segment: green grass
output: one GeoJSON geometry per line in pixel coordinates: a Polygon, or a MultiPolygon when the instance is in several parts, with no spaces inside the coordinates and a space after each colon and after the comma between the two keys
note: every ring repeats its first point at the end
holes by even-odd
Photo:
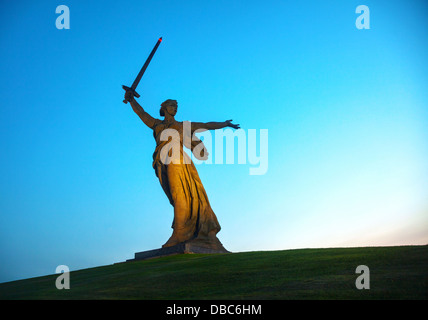
{"type": "Polygon", "coordinates": [[[54,284],[58,274],[4,283],[0,284],[0,299],[237,299],[428,299],[428,246],[399,246],[397,247],[375,247],[289,250],[207,255],[201,254],[178,255],[148,260],[111,265],[70,272],[70,290],[57,290],[54,284]],[[370,270],[370,290],[358,290],[355,286],[355,280],[359,275],[354,272],[358,265],[367,265],[370,270]]]}

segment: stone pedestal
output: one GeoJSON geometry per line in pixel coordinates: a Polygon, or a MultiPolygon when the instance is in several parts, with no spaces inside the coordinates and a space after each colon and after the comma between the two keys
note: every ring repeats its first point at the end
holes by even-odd
{"type": "Polygon", "coordinates": [[[207,241],[196,239],[180,243],[174,246],[167,247],[163,247],[159,249],[144,251],[135,253],[134,259],[127,260],[127,262],[142,260],[151,258],[167,256],[177,254],[182,254],[201,253],[205,254],[220,253],[231,253],[225,249],[218,239],[217,240],[218,242],[214,243],[214,245],[212,241],[207,241]]]}

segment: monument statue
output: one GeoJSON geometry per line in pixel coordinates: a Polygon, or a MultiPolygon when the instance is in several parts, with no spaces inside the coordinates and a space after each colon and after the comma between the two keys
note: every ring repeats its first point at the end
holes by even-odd
{"type": "Polygon", "coordinates": [[[153,168],[165,193],[174,209],[174,216],[172,226],[173,232],[170,238],[160,249],[143,252],[135,254],[136,259],[179,252],[228,252],[215,235],[220,231],[220,225],[215,214],[212,209],[207,195],[194,164],[183,148],[184,146],[190,149],[196,158],[206,160],[208,155],[204,145],[195,135],[195,131],[214,130],[229,127],[239,130],[239,125],[233,124],[231,119],[224,122],[180,122],[175,120],[178,105],[176,100],[168,99],[161,104],[160,115],[165,118],[161,120],[153,117],[147,113],[135,99],[141,96],[136,92],[136,88],[162,40],[159,38],[142,68],[138,74],[131,87],[122,86],[126,92],[123,103],[130,103],[134,111],[141,119],[146,126],[153,130],[153,134],[156,141],[156,146],[153,156],[153,168]],[[195,249],[185,249],[189,246],[195,249]]]}
{"type": "MultiPolygon", "coordinates": [[[[214,130],[229,127],[239,130],[239,125],[233,124],[231,119],[224,122],[180,122],[175,120],[178,105],[176,100],[168,99],[161,104],[160,115],[165,118],[161,120],[153,117],[147,113],[135,99],[132,91],[126,91],[124,100],[129,101],[134,111],[140,118],[146,126],[153,130],[153,134],[156,141],[156,146],[153,156],[153,168],[165,193],[174,209],[174,216],[172,225],[173,233],[163,247],[169,247],[185,242],[219,251],[226,251],[216,236],[220,229],[220,225],[215,214],[212,209],[205,190],[194,164],[183,148],[185,146],[194,151],[194,147],[202,143],[194,134],[195,131],[214,130]],[[174,129],[179,134],[170,136],[168,140],[161,137],[165,129],[174,129]],[[173,156],[171,144],[178,146],[179,153],[173,156]],[[190,126],[190,138],[183,129],[186,125],[190,126]],[[161,154],[164,147],[164,155],[161,154]]],[[[200,159],[206,159],[206,151],[203,147],[201,154],[193,154],[200,159]]]]}

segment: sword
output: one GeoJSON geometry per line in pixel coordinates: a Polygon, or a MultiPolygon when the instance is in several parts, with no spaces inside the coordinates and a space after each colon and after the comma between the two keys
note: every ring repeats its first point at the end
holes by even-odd
{"type": "MultiPolygon", "coordinates": [[[[160,44],[162,41],[162,37],[160,37],[157,42],[144,64],[133,83],[131,87],[128,87],[122,84],[122,88],[126,91],[131,91],[133,95],[134,96],[138,98],[141,96],[135,91],[135,90],[139,83],[151,60],[160,44]]],[[[129,102],[126,99],[122,101],[126,104],[129,102]]]]}

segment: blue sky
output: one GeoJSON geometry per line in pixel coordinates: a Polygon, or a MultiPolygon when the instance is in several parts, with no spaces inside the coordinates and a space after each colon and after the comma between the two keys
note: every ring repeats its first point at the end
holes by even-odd
{"type": "Polygon", "coordinates": [[[164,39],[138,88],[141,105],[154,116],[158,116],[160,102],[170,98],[179,100],[178,120],[221,121],[232,119],[244,129],[269,129],[269,166],[266,175],[249,175],[250,164],[200,165],[198,171],[223,230],[217,235],[226,248],[234,252],[302,248],[420,244],[428,244],[428,43],[428,6],[422,1],[73,1],[50,1],[3,1],[0,6],[0,104],[0,173],[3,181],[0,187],[0,282],[54,273],[57,265],[67,265],[73,270],[108,264],[132,258],[135,252],[159,248],[170,236],[173,211],[150,165],[155,143],[151,132],[123,101],[122,84],[130,85],[159,37],[164,39]],[[62,3],[70,7],[70,30],[57,30],[55,8],[62,3]],[[355,27],[356,7],[361,4],[370,7],[370,30],[360,30],[355,27]]]}

